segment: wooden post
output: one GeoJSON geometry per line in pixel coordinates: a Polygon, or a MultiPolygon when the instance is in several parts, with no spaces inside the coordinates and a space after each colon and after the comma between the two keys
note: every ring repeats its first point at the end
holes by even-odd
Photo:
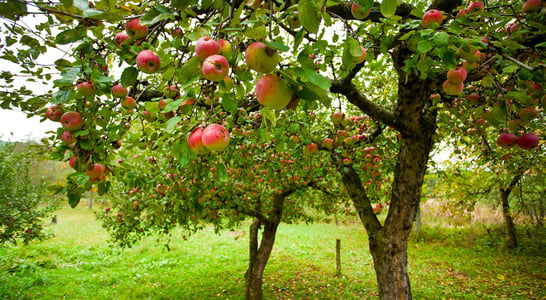
{"type": "Polygon", "coordinates": [[[341,274],[341,259],[340,255],[341,241],[340,239],[336,239],[336,276],[340,276],[341,274]]]}

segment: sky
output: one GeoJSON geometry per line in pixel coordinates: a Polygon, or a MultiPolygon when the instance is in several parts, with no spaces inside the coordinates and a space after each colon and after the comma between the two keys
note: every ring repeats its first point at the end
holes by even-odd
{"type": "Polygon", "coordinates": [[[48,136],[47,131],[54,131],[59,127],[60,123],[53,122],[48,120],[40,123],[40,117],[27,118],[27,115],[19,111],[0,109],[0,140],[5,141],[38,141],[42,138],[48,136]]]}

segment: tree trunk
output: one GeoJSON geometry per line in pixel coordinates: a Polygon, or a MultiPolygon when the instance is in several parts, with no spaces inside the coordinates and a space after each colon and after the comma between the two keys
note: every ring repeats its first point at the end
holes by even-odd
{"type": "Polygon", "coordinates": [[[249,242],[249,265],[245,275],[245,299],[250,300],[261,300],[263,296],[262,288],[263,284],[263,274],[268,260],[272,251],[278,226],[281,220],[283,210],[284,198],[293,191],[288,191],[284,193],[275,195],[274,198],[273,209],[269,218],[262,221],[256,218],[250,227],[249,242]],[[261,242],[258,247],[258,232],[263,222],[264,227],[261,242]]]}
{"type": "Polygon", "coordinates": [[[514,177],[507,188],[500,188],[502,208],[508,235],[507,247],[510,249],[513,249],[517,247],[517,239],[515,227],[512,216],[511,215],[509,203],[509,196],[512,190],[517,183],[521,177],[521,173],[520,173],[514,177]]]}

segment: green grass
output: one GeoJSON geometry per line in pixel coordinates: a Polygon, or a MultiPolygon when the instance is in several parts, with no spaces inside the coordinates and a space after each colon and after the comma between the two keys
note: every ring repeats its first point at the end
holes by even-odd
{"type": "MultiPolygon", "coordinates": [[[[49,226],[57,237],[25,246],[8,246],[0,249],[0,299],[194,299],[243,299],[243,275],[246,268],[248,233],[238,239],[232,232],[214,233],[212,229],[200,232],[184,240],[180,232],[174,233],[169,250],[154,238],[145,239],[130,249],[119,249],[108,244],[109,237],[88,209],[82,206],[75,209],[64,209],[58,212],[58,224],[49,226]]],[[[502,232],[493,229],[489,234],[484,228],[459,229],[429,228],[425,226],[419,239],[412,238],[409,248],[409,269],[414,299],[546,299],[546,260],[543,249],[524,247],[511,251],[504,248],[502,232]]],[[[375,276],[365,233],[359,223],[337,226],[330,224],[284,224],[280,226],[273,253],[264,275],[264,291],[266,299],[373,299],[377,297],[375,276]],[[335,238],[342,239],[342,276],[335,277],[335,238]]]]}

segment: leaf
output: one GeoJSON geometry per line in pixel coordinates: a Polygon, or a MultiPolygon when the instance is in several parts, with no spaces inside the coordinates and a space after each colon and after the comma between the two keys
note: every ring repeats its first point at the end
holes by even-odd
{"type": "Polygon", "coordinates": [[[9,0],[6,2],[2,1],[0,4],[0,16],[5,17],[9,19],[15,20],[17,19],[16,15],[22,15],[26,14],[27,10],[26,4],[22,1],[9,0]]]}
{"type": "Polygon", "coordinates": [[[418,53],[426,53],[433,49],[434,45],[433,43],[427,40],[422,40],[417,43],[417,47],[418,53]]]}
{"type": "Polygon", "coordinates": [[[328,91],[331,85],[331,83],[329,79],[323,76],[315,71],[311,69],[304,69],[305,75],[308,80],[313,84],[327,91],[328,91]]]}
{"type": "Polygon", "coordinates": [[[298,11],[303,27],[309,32],[313,33],[317,33],[318,29],[319,29],[320,19],[318,11],[313,1],[309,0],[303,0],[298,2],[298,11]]]}
{"type": "Polygon", "coordinates": [[[352,38],[347,38],[344,44],[344,47],[342,56],[342,60],[343,66],[347,67],[353,65],[353,58],[358,57],[362,55],[362,50],[360,45],[358,41],[352,38]]]}
{"type": "Polygon", "coordinates": [[[433,38],[434,40],[435,46],[439,47],[443,47],[448,45],[449,41],[449,35],[447,32],[441,31],[436,33],[435,33],[433,38]]]}
{"type": "Polygon", "coordinates": [[[233,95],[225,94],[222,98],[222,106],[224,109],[224,110],[234,113],[237,111],[238,105],[237,101],[233,98],[233,95]]]}
{"type": "Polygon", "coordinates": [[[226,181],[228,178],[228,174],[226,168],[223,163],[219,163],[218,165],[217,163],[217,170],[218,180],[221,181],[226,181]]]}
{"type": "Polygon", "coordinates": [[[397,6],[398,5],[397,0],[383,0],[380,5],[380,10],[383,16],[384,16],[387,18],[391,18],[395,14],[397,6]]]}
{"type": "Polygon", "coordinates": [[[515,91],[509,91],[508,93],[507,91],[506,97],[510,98],[515,100],[522,105],[525,106],[535,105],[536,104],[534,99],[530,96],[527,94],[522,93],[515,91]]]}
{"type": "Polygon", "coordinates": [[[68,201],[71,207],[71,208],[75,208],[79,203],[81,198],[81,194],[79,192],[71,190],[68,190],[67,193],[68,201]]]}
{"type": "Polygon", "coordinates": [[[180,70],[180,74],[179,83],[183,85],[192,82],[201,75],[201,70],[199,67],[200,63],[199,58],[194,56],[184,64],[180,70]]]}
{"type": "Polygon", "coordinates": [[[81,11],[85,11],[85,10],[89,9],[89,1],[85,0],[73,0],[72,3],[73,6],[81,10],[81,11]]]}
{"type": "Polygon", "coordinates": [[[276,125],[277,118],[274,110],[264,106],[263,105],[260,109],[261,114],[274,125],[273,126],[274,128],[276,125]]]}
{"type": "Polygon", "coordinates": [[[374,3],[374,1],[372,0],[354,0],[353,2],[357,3],[357,4],[362,11],[364,12],[373,7],[374,3]]]}
{"type": "Polygon", "coordinates": [[[94,146],[94,144],[92,140],[88,139],[83,139],[79,141],[79,145],[82,149],[90,151],[93,150],[94,146]]]}
{"type": "Polygon", "coordinates": [[[181,116],[175,116],[167,121],[166,127],[166,131],[169,133],[171,133],[175,130],[177,126],[179,121],[181,120],[181,116]]]}
{"type": "Polygon", "coordinates": [[[53,93],[52,100],[51,98],[53,104],[57,104],[57,105],[66,103],[70,101],[73,98],[74,92],[72,89],[69,89],[65,90],[60,90],[54,94],[53,93]]]}
{"type": "Polygon", "coordinates": [[[445,65],[447,69],[452,69],[456,67],[457,65],[457,55],[458,53],[454,50],[450,48],[446,47],[443,47],[438,49],[438,54],[441,59],[443,64],[445,65]]]}
{"type": "Polygon", "coordinates": [[[174,19],[175,15],[169,11],[169,9],[162,5],[159,5],[154,7],[148,11],[145,15],[140,18],[139,23],[142,25],[152,25],[161,21],[168,19],[174,19]]]}
{"type": "Polygon", "coordinates": [[[131,86],[135,84],[138,76],[138,72],[139,72],[137,68],[130,66],[132,67],[128,67],[122,72],[121,77],[121,84],[126,87],[131,86]]]}
{"type": "Polygon", "coordinates": [[[267,46],[275,50],[280,50],[278,51],[285,52],[290,51],[290,47],[287,46],[282,43],[274,41],[272,42],[264,41],[263,43],[267,46]]]}
{"type": "Polygon", "coordinates": [[[108,191],[111,185],[111,182],[109,181],[103,181],[98,184],[98,192],[99,196],[105,195],[108,191]]]}
{"type": "Polygon", "coordinates": [[[87,35],[87,31],[80,28],[76,28],[72,29],[66,30],[58,34],[55,38],[55,42],[58,44],[67,44],[75,42],[80,40],[87,35]]]}

